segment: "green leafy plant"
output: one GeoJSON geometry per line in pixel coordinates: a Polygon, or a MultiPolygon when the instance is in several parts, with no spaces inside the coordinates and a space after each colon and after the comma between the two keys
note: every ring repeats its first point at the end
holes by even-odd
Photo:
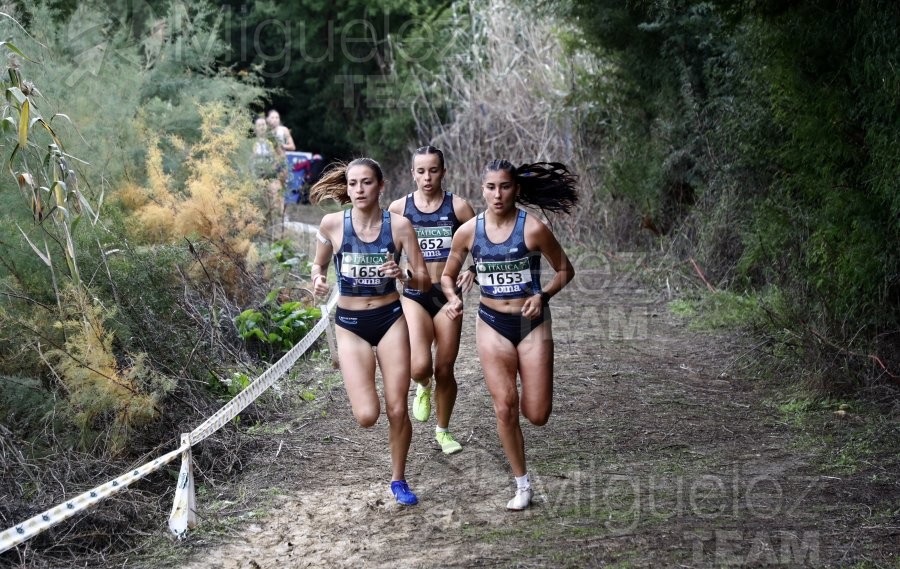
{"type": "MultiPolygon", "coordinates": [[[[270,294],[270,297],[276,297],[282,302],[295,299],[297,294],[307,296],[312,299],[312,292],[300,283],[310,280],[311,268],[311,263],[308,255],[294,250],[294,243],[287,239],[272,242],[261,259],[269,289],[280,291],[276,294],[270,294]]],[[[270,298],[264,302],[270,304],[274,301],[270,298]]]]}
{"type": "Polygon", "coordinates": [[[305,255],[299,254],[294,250],[292,242],[286,239],[276,241],[271,244],[270,251],[273,259],[281,266],[288,269],[298,266],[305,257],[305,255]]]}
{"type": "Polygon", "coordinates": [[[208,384],[211,392],[226,398],[231,399],[249,386],[252,380],[250,376],[242,372],[235,371],[228,377],[221,378],[211,373],[208,384]]]}
{"type": "Polygon", "coordinates": [[[287,351],[303,338],[321,316],[321,312],[318,308],[310,307],[299,301],[292,301],[276,304],[277,291],[273,291],[267,297],[263,305],[262,310],[250,309],[245,310],[234,319],[239,335],[245,340],[249,341],[254,340],[270,345],[278,351],[287,351]]]}
{"type": "Polygon", "coordinates": [[[262,260],[271,264],[273,271],[272,280],[283,284],[286,279],[281,277],[305,278],[309,277],[311,269],[311,262],[307,254],[298,252],[294,249],[294,245],[290,240],[284,239],[275,241],[270,245],[269,254],[262,260]]]}

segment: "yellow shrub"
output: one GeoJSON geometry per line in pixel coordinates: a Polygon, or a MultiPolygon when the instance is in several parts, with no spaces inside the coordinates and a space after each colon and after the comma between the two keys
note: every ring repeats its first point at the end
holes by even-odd
{"type": "Polygon", "coordinates": [[[137,223],[135,234],[149,242],[173,242],[184,238],[204,240],[210,247],[198,248],[197,266],[190,273],[199,276],[213,273],[234,299],[246,288],[241,285],[241,276],[256,263],[257,255],[251,239],[262,233],[262,215],[251,199],[257,190],[252,179],[236,165],[246,159],[239,154],[246,140],[247,123],[242,113],[232,111],[220,103],[210,103],[199,107],[202,120],[200,141],[190,146],[180,139],[168,139],[169,145],[180,153],[180,175],[169,175],[164,170],[164,157],[159,137],[151,132],[145,132],[148,143],[146,165],[148,186],[142,190],[148,199],[134,212],[137,223]],[[182,178],[186,181],[178,185],[173,180],[182,178]]]}
{"type": "Polygon", "coordinates": [[[143,188],[131,183],[126,183],[117,193],[114,198],[123,208],[130,211],[134,211],[144,206],[148,203],[149,199],[143,188]]]}
{"type": "Polygon", "coordinates": [[[170,380],[146,367],[144,354],[128,355],[128,365],[121,364],[112,351],[113,334],[104,330],[104,319],[113,316],[113,311],[105,309],[97,299],[91,301],[82,289],[69,289],[65,295],[67,299],[65,320],[55,322],[55,327],[63,329],[66,339],[63,348],[47,352],[49,364],[68,393],[67,411],[74,424],[81,429],[83,443],[87,442],[97,432],[106,432],[108,437],[106,448],[112,454],[118,454],[125,448],[130,430],[147,424],[158,416],[157,400],[173,386],[170,380]]]}

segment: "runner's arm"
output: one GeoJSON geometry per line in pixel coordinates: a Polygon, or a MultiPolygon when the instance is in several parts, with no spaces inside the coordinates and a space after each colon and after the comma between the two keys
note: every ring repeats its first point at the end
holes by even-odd
{"type": "Polygon", "coordinates": [[[450,254],[441,277],[441,287],[448,300],[447,307],[447,316],[452,320],[462,315],[463,305],[462,299],[457,290],[457,283],[463,262],[469,253],[474,233],[474,223],[470,220],[459,228],[453,238],[450,254]]]}
{"type": "Polygon", "coordinates": [[[333,220],[329,217],[334,214],[328,214],[322,218],[319,229],[316,235],[316,250],[313,262],[311,266],[311,274],[314,296],[323,296],[327,295],[329,288],[327,281],[327,272],[330,261],[334,251],[334,246],[335,238],[334,233],[333,220]]]}
{"type": "MultiPolygon", "coordinates": [[[[475,216],[474,210],[466,200],[458,196],[454,195],[453,204],[455,214],[458,220],[464,224],[475,216]]],[[[475,265],[470,265],[468,269],[460,271],[456,279],[456,285],[464,294],[469,292],[474,287],[476,272],[473,270],[475,265]]]]}
{"type": "Polygon", "coordinates": [[[282,126],[284,134],[284,139],[283,150],[288,151],[295,151],[296,147],[295,143],[292,137],[291,131],[286,127],[282,126]]]}
{"type": "Polygon", "coordinates": [[[526,227],[526,247],[531,250],[540,252],[555,272],[554,276],[547,284],[543,286],[541,291],[526,300],[522,307],[522,314],[527,318],[538,318],[542,313],[544,304],[570,282],[574,278],[575,270],[565,252],[553,233],[543,222],[536,218],[528,217],[526,227]]]}
{"type": "Polygon", "coordinates": [[[403,215],[404,203],[405,197],[392,201],[388,207],[388,211],[389,211],[398,215],[403,215]]]}
{"type": "Polygon", "coordinates": [[[401,278],[409,287],[420,290],[428,290],[431,286],[431,280],[418,241],[416,234],[410,221],[401,215],[392,214],[392,229],[395,241],[399,246],[399,250],[406,253],[407,261],[407,278],[401,278]]]}

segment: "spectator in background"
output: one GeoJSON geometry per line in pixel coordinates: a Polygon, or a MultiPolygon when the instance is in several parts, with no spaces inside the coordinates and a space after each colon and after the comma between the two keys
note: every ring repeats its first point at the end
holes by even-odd
{"type": "Polygon", "coordinates": [[[281,219],[283,211],[282,186],[281,178],[284,167],[284,160],[278,156],[273,139],[270,135],[265,117],[261,115],[254,120],[254,134],[253,149],[251,157],[251,169],[254,175],[265,188],[263,197],[266,217],[270,225],[281,219]]]}
{"type": "Polygon", "coordinates": [[[261,115],[255,118],[253,127],[255,137],[253,146],[252,161],[252,166],[254,174],[258,177],[267,177],[272,171],[274,167],[275,153],[275,148],[273,143],[268,134],[268,126],[265,118],[261,115]]]}
{"type": "Polygon", "coordinates": [[[283,158],[285,151],[295,151],[296,147],[290,131],[286,126],[282,125],[279,112],[275,108],[268,111],[266,119],[268,126],[277,143],[277,150],[283,158]]]}

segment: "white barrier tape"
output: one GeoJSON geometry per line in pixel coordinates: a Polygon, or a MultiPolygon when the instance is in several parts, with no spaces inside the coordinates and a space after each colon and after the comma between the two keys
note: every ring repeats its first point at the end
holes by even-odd
{"type": "Polygon", "coordinates": [[[182,465],[169,525],[171,530],[178,535],[183,535],[187,529],[195,525],[194,487],[191,469],[191,446],[207,437],[233,418],[287,371],[314,342],[328,326],[330,312],[336,304],[339,294],[336,285],[326,304],[321,306],[321,319],[302,340],[236,397],[189,434],[184,434],[179,448],[72,499],[56,506],[0,533],[0,554],[20,544],[127,487],[182,455],[182,465]]]}
{"type": "Polygon", "coordinates": [[[52,508],[0,533],[0,554],[57,524],[92,506],[98,502],[124,489],[134,482],[157,470],[177,458],[181,453],[190,448],[183,443],[182,447],[122,475],[115,479],[81,494],[74,498],[52,508]]]}
{"type": "Polygon", "coordinates": [[[278,379],[287,372],[299,358],[315,341],[325,330],[328,324],[330,312],[337,301],[339,287],[335,286],[327,303],[321,310],[321,318],[309,332],[281,358],[229,402],[190,433],[190,441],[192,446],[205,439],[235,417],[278,379]]]}

